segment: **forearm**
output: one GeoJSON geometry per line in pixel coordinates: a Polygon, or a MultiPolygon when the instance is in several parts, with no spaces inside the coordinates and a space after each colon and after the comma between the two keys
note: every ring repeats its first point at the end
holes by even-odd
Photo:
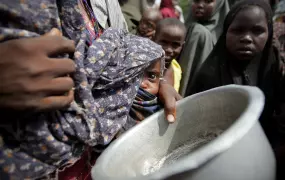
{"type": "Polygon", "coordinates": [[[170,84],[172,86],[174,86],[174,75],[173,68],[170,66],[166,71],[164,75],[164,82],[170,84]]]}

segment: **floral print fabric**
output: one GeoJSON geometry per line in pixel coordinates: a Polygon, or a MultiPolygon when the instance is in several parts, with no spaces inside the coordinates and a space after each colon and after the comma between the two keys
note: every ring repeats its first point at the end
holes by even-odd
{"type": "Polygon", "coordinates": [[[129,130],[131,128],[142,121],[146,118],[159,111],[161,108],[162,107],[159,102],[157,97],[154,95],[146,91],[142,88],[139,88],[139,89],[136,95],[129,113],[129,118],[128,116],[127,122],[123,127],[120,132],[117,136],[118,136],[129,130]]]}
{"type": "Polygon", "coordinates": [[[75,85],[75,100],[69,109],[58,111],[33,114],[29,112],[23,114],[22,118],[0,122],[0,179],[33,179],[43,177],[61,168],[74,164],[80,157],[86,146],[106,145],[112,140],[126,122],[131,105],[138,90],[143,71],[155,60],[164,57],[164,52],[160,46],[146,39],[131,35],[123,30],[107,29],[100,38],[94,41],[88,46],[88,35],[76,0],[41,0],[37,1],[19,0],[1,0],[0,5],[0,41],[25,37],[35,37],[43,34],[55,27],[61,30],[65,36],[76,42],[76,51],[73,58],[77,66],[74,77],[75,85]]]}

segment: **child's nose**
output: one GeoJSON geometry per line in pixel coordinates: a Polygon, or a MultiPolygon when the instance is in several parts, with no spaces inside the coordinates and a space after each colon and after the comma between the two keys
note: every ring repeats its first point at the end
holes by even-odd
{"type": "Polygon", "coordinates": [[[197,5],[198,8],[204,8],[204,2],[202,2],[200,1],[197,5]]]}
{"type": "Polygon", "coordinates": [[[165,46],[165,52],[168,53],[172,53],[172,49],[171,46],[167,46],[166,48],[165,46]]]}
{"type": "Polygon", "coordinates": [[[148,88],[148,84],[146,80],[143,80],[140,86],[141,88],[146,89],[148,88]]]}
{"type": "Polygon", "coordinates": [[[252,43],[252,41],[253,41],[251,36],[249,35],[251,34],[246,34],[243,36],[242,37],[240,40],[240,42],[245,43],[252,43]]]}

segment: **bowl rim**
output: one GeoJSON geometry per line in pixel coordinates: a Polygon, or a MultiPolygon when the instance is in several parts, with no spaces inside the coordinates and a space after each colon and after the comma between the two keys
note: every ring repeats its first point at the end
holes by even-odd
{"type": "Polygon", "coordinates": [[[137,128],[143,128],[147,124],[161,116],[164,112],[163,110],[158,113],[154,114],[151,119],[147,118],[141,123],[135,127],[131,129],[123,135],[114,141],[98,158],[95,165],[92,169],[92,177],[97,180],[120,179],[124,180],[129,179],[135,180],[146,179],[163,179],[182,172],[196,169],[221,153],[227,150],[245,136],[256,123],[259,123],[258,120],[263,110],[265,100],[264,96],[262,92],[259,88],[255,87],[235,85],[228,85],[226,86],[218,87],[199,93],[193,95],[185,98],[177,102],[177,106],[178,106],[192,99],[195,99],[201,96],[204,96],[210,93],[230,91],[235,91],[244,94],[248,99],[248,103],[244,110],[231,126],[227,129],[220,135],[212,141],[199,148],[199,151],[195,151],[174,163],[170,166],[166,166],[153,173],[143,176],[132,177],[126,178],[121,177],[115,178],[104,175],[105,170],[103,168],[108,161],[113,158],[108,153],[112,154],[113,149],[121,145],[124,141],[130,137],[137,128]],[[211,151],[207,150],[211,148],[211,151]]]}

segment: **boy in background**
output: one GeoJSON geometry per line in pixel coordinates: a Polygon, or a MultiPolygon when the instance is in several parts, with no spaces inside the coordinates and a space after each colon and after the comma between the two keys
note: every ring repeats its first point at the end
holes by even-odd
{"type": "Polygon", "coordinates": [[[176,59],[179,55],[185,42],[186,30],[186,29],[183,23],[177,19],[173,18],[167,18],[158,22],[156,30],[156,32],[154,40],[157,44],[161,45],[165,52],[165,66],[166,70],[164,75],[164,79],[175,88],[176,91],[179,92],[180,83],[182,75],[182,71],[180,66],[176,60],[176,59]]]}

